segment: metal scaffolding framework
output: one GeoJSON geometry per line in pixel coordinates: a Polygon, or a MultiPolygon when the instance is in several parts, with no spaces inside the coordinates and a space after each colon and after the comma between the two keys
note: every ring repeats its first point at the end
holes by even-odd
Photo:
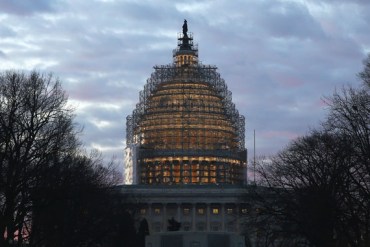
{"type": "MultiPolygon", "coordinates": [[[[191,34],[179,34],[178,39],[178,48],[174,50],[174,64],[154,66],[154,70],[143,89],[139,94],[139,102],[131,115],[127,116],[126,144],[128,148],[135,148],[136,158],[135,165],[137,174],[130,176],[126,183],[171,184],[243,183],[245,179],[246,158],[245,141],[245,119],[238,111],[232,101],[232,95],[215,67],[198,63],[198,49],[193,44],[191,34]],[[137,177],[137,181],[132,181],[132,177],[137,177]]],[[[131,163],[125,166],[132,167],[131,163]]]]}
{"type": "MultiPolygon", "coordinates": [[[[182,87],[178,88],[178,92],[181,93],[185,90],[188,83],[192,83],[194,86],[199,85],[208,85],[209,94],[220,99],[223,105],[216,110],[212,102],[204,103],[196,104],[192,104],[191,100],[191,96],[183,101],[181,106],[178,101],[177,103],[161,101],[162,105],[156,106],[164,113],[178,112],[182,107],[189,113],[202,111],[210,114],[215,111],[223,112],[230,121],[234,129],[237,136],[238,149],[241,150],[245,149],[245,120],[244,116],[240,115],[232,100],[232,93],[229,91],[225,82],[216,71],[217,67],[213,66],[198,65],[191,67],[177,67],[174,65],[164,65],[160,66],[155,66],[155,71],[148,80],[144,88],[139,94],[139,102],[131,115],[127,116],[127,137],[126,135],[127,144],[142,144],[143,137],[139,132],[141,120],[152,110],[153,106],[151,99],[155,96],[159,86],[168,86],[172,84],[177,87],[182,83],[182,87]]],[[[202,95],[206,97],[207,93],[202,95]]]]}

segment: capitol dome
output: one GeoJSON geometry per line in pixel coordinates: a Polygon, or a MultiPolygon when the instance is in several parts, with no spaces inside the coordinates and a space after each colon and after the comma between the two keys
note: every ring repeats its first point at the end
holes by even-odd
{"type": "Polygon", "coordinates": [[[139,102],[131,115],[127,116],[125,168],[125,184],[134,184],[244,184],[246,179],[245,121],[244,116],[240,115],[232,102],[231,95],[224,80],[222,79],[215,66],[204,65],[198,62],[198,51],[197,46],[193,44],[193,35],[187,32],[187,25],[185,21],[183,28],[183,32],[178,35],[178,47],[173,52],[173,63],[168,65],[155,66],[154,71],[139,95],[139,102]]]}

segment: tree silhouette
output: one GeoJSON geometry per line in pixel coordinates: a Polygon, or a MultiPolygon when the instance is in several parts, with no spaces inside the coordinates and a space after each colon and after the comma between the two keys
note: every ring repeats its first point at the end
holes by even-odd
{"type": "Polygon", "coordinates": [[[364,63],[366,68],[358,75],[363,83],[360,88],[344,87],[341,92],[335,92],[331,97],[327,97],[326,101],[329,107],[329,113],[320,129],[311,131],[308,135],[298,138],[290,143],[285,149],[268,159],[260,160],[258,174],[260,185],[267,187],[269,192],[262,189],[262,193],[256,190],[256,199],[263,209],[261,214],[256,215],[256,222],[262,222],[260,228],[273,226],[273,231],[278,234],[267,236],[270,246],[277,246],[283,242],[288,243],[292,246],[370,246],[370,240],[370,83],[370,55],[364,63]]]}
{"type": "Polygon", "coordinates": [[[127,232],[133,232],[133,223],[121,207],[117,207],[117,197],[122,200],[122,195],[118,196],[112,192],[111,186],[117,183],[117,177],[113,164],[103,164],[102,160],[99,155],[95,153],[88,155],[84,152],[77,136],[80,131],[73,121],[73,110],[67,106],[67,97],[61,86],[60,81],[51,75],[44,75],[34,71],[29,74],[12,71],[6,71],[0,75],[0,246],[21,246],[26,240],[30,246],[95,246],[110,242],[107,238],[123,228],[111,223],[118,213],[126,227],[127,232]]]}
{"type": "Polygon", "coordinates": [[[12,71],[8,71],[0,74],[0,199],[0,246],[6,246],[17,237],[19,242],[23,241],[23,233],[28,230],[27,226],[32,218],[31,211],[32,205],[31,192],[39,180],[40,171],[50,166],[52,162],[56,162],[65,154],[75,150],[78,143],[75,137],[76,131],[72,121],[73,117],[72,111],[66,105],[67,97],[62,89],[59,81],[51,76],[45,76],[33,71],[29,75],[12,71]]]}

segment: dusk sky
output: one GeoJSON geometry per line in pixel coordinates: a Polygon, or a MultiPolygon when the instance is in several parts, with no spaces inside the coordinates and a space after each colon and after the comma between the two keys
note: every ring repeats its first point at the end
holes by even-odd
{"type": "Polygon", "coordinates": [[[69,101],[76,109],[76,122],[84,126],[84,131],[81,137],[87,149],[97,148],[108,161],[114,155],[122,166],[125,140],[126,116],[130,114],[139,100],[139,93],[154,70],[152,66],[172,63],[172,50],[177,46],[177,34],[182,31],[183,20],[187,19],[189,32],[192,32],[199,49],[199,60],[204,64],[216,65],[220,74],[227,84],[237,108],[246,118],[246,145],[249,151],[249,158],[253,157],[253,130],[256,130],[256,155],[271,155],[282,149],[293,139],[308,132],[310,128],[316,127],[324,120],[327,109],[322,99],[345,85],[359,86],[357,75],[363,68],[362,62],[370,51],[370,0],[251,0],[181,1],[161,0],[153,1],[139,0],[0,0],[0,65],[2,71],[9,69],[29,71],[35,69],[43,73],[51,72],[62,81],[63,87],[69,95],[69,101]]]}

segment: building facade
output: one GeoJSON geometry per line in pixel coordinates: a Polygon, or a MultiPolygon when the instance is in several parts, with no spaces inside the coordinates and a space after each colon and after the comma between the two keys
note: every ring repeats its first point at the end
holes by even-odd
{"type": "MultiPolygon", "coordinates": [[[[247,236],[249,242],[255,242],[256,237],[255,232],[250,230],[253,224],[252,220],[258,209],[251,199],[255,194],[255,187],[242,186],[236,185],[214,185],[175,185],[171,186],[163,185],[158,185],[154,186],[150,185],[124,185],[119,187],[120,192],[131,198],[131,205],[126,206],[132,209],[133,214],[138,226],[144,218],[148,223],[148,229],[150,233],[147,242],[154,241],[158,241],[157,236],[166,236],[166,233],[178,235],[186,235],[188,240],[194,233],[206,236],[209,234],[221,234],[228,237],[233,241],[242,241],[243,245],[230,245],[235,247],[244,246],[244,236],[247,236]],[[175,233],[169,231],[170,224],[169,220],[174,220],[180,224],[178,231],[175,233]]],[[[201,244],[195,246],[202,247],[209,245],[201,244]]],[[[151,246],[164,246],[156,244],[151,246]]],[[[183,246],[193,246],[184,244],[183,246]]],[[[221,245],[225,247],[229,245],[221,245]]]]}
{"type": "Polygon", "coordinates": [[[155,186],[141,185],[135,186],[122,186],[120,189],[123,194],[131,194],[135,200],[136,216],[138,220],[146,219],[150,219],[149,226],[149,231],[152,233],[166,232],[169,225],[168,219],[173,219],[182,224],[179,230],[184,231],[211,232],[221,232],[242,233],[244,223],[243,216],[248,216],[255,207],[240,195],[246,196],[250,193],[248,188],[244,186],[224,185],[226,186],[202,185],[196,185],[155,186]]]}

